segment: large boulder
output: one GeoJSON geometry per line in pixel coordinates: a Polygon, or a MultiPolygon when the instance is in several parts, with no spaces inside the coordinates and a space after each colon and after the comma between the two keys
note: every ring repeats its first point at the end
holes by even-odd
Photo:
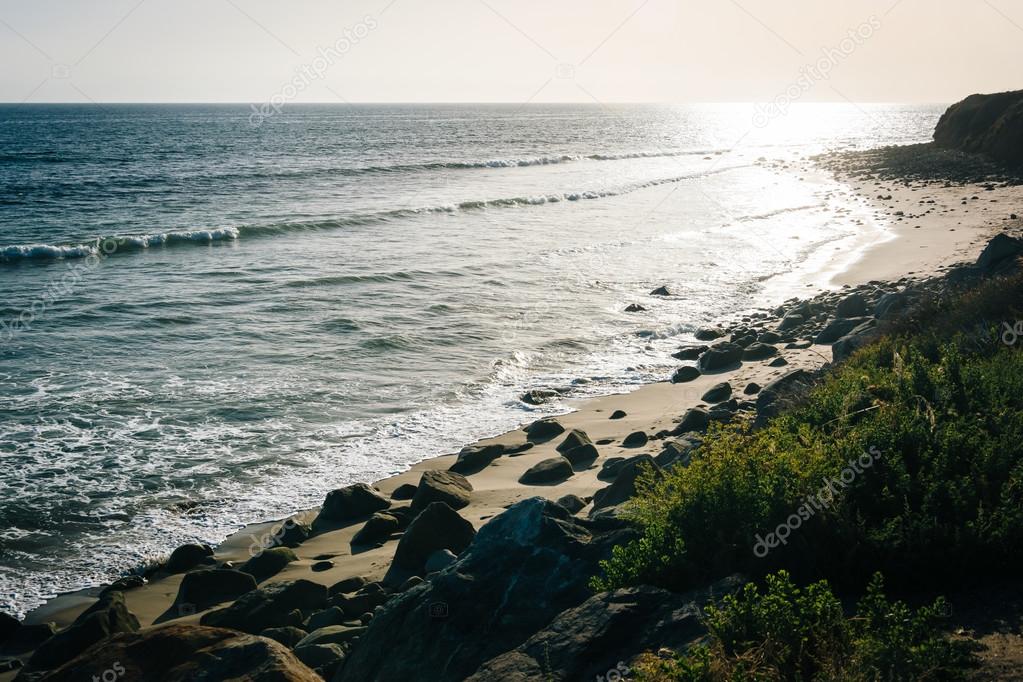
{"type": "Polygon", "coordinates": [[[448,549],[457,554],[461,553],[472,541],[476,533],[471,523],[464,519],[455,511],[443,502],[434,502],[418,515],[405,532],[398,543],[392,563],[385,578],[387,584],[398,585],[412,575],[422,575],[427,560],[432,553],[441,549],[448,549]]]}
{"type": "Polygon", "coordinates": [[[862,317],[846,317],[830,321],[815,339],[815,344],[829,344],[833,343],[850,332],[858,326],[870,320],[870,318],[862,317]]]}
{"type": "Polygon", "coordinates": [[[390,507],[391,503],[388,499],[366,484],[358,483],[330,491],[327,495],[320,511],[314,522],[314,527],[319,527],[327,523],[336,523],[347,522],[366,517],[377,511],[381,511],[390,507]]]}
{"type": "Polygon", "coordinates": [[[384,512],[379,512],[372,515],[352,539],[351,546],[381,546],[395,533],[400,530],[400,523],[398,518],[391,514],[384,512]]]}
{"type": "Polygon", "coordinates": [[[754,342],[747,346],[744,350],[741,356],[743,360],[760,360],[770,358],[777,354],[777,349],[774,345],[758,342],[754,342]]]}
{"type": "Polygon", "coordinates": [[[728,342],[721,342],[712,346],[699,357],[698,368],[703,373],[729,369],[741,362],[744,350],[741,346],[728,342]]]}
{"type": "Polygon", "coordinates": [[[72,624],[44,642],[33,654],[26,667],[27,670],[50,670],[61,666],[96,644],[117,634],[139,631],[140,624],[136,617],[127,608],[122,592],[110,592],[77,617],[72,624]]]}
{"type": "Polygon", "coordinates": [[[678,425],[671,431],[671,435],[679,435],[691,432],[703,432],[708,429],[710,422],[710,415],[708,409],[701,407],[695,407],[689,409],[683,416],[678,425]]]}
{"type": "Polygon", "coordinates": [[[467,446],[459,452],[456,462],[449,467],[450,471],[463,475],[469,475],[480,471],[506,452],[505,445],[498,444],[467,446]]]}
{"type": "Polygon", "coordinates": [[[423,473],[411,505],[414,513],[419,512],[435,502],[443,502],[453,509],[460,509],[468,506],[473,488],[467,479],[461,474],[451,471],[432,470],[423,473]]]}
{"type": "Polygon", "coordinates": [[[238,570],[254,577],[257,582],[261,582],[281,571],[290,563],[299,560],[292,549],[285,547],[276,547],[264,550],[241,565],[238,570]]]}
{"type": "Polygon", "coordinates": [[[833,361],[840,362],[846,359],[856,351],[878,336],[878,332],[875,321],[871,320],[860,325],[841,338],[832,345],[833,361]]]}
{"type": "Polygon", "coordinates": [[[201,625],[230,628],[254,634],[269,628],[274,628],[298,624],[291,621],[291,612],[295,610],[304,611],[312,611],[319,610],[326,606],[327,590],[325,586],[303,579],[274,583],[245,594],[228,607],[210,612],[204,615],[201,620],[201,625]]]}
{"type": "Polygon", "coordinates": [[[619,664],[629,665],[638,654],[664,647],[682,651],[705,635],[706,629],[702,622],[702,608],[735,591],[742,584],[739,578],[728,578],[704,589],[680,595],[650,586],[627,588],[595,595],[577,607],[562,612],[550,623],[519,646],[484,663],[466,682],[533,682],[537,680],[565,681],[604,679],[610,670],[617,670],[621,679],[632,679],[623,676],[619,664]]]}
{"type": "Polygon", "coordinates": [[[645,472],[650,472],[656,479],[664,475],[652,456],[644,454],[629,459],[620,468],[614,481],[611,485],[599,490],[594,493],[593,502],[593,508],[590,513],[591,517],[598,515],[602,509],[617,506],[633,497],[636,493],[636,481],[645,472]]]}
{"type": "Polygon", "coordinates": [[[593,442],[585,432],[579,429],[570,430],[565,439],[556,448],[557,452],[564,454],[569,451],[584,445],[593,445],[593,442]]]}
{"type": "Polygon", "coordinates": [[[574,472],[571,461],[561,455],[546,459],[532,466],[519,478],[519,482],[525,485],[542,485],[559,483],[572,476],[574,472]]]}
{"type": "Polygon", "coordinates": [[[48,682],[76,682],[93,679],[109,680],[112,673],[121,681],[144,680],[160,680],[164,682],[189,682],[195,680],[236,680],[240,682],[322,682],[322,678],[302,663],[282,645],[275,641],[230,630],[189,625],[176,624],[132,633],[120,634],[107,641],[95,645],[67,662],[44,678],[48,682]]]}
{"type": "Polygon", "coordinates": [[[598,561],[608,556],[612,545],[623,543],[635,534],[621,531],[596,537],[563,507],[539,497],[521,501],[487,523],[455,564],[392,599],[377,612],[336,677],[334,682],[394,682],[421,678],[425,670],[432,682],[455,682],[473,674],[482,663],[520,645],[556,615],[583,602],[591,595],[586,583],[598,569],[598,561]]]}
{"type": "Polygon", "coordinates": [[[812,373],[802,369],[795,369],[774,380],[764,387],[757,395],[757,419],[760,424],[777,415],[799,395],[803,387],[808,386],[812,379],[812,373]]]}
{"type": "Polygon", "coordinates": [[[868,306],[866,298],[861,294],[857,293],[853,293],[842,299],[837,305],[835,311],[835,315],[840,318],[844,318],[861,317],[866,315],[868,311],[868,306]]]}
{"type": "Polygon", "coordinates": [[[985,270],[991,270],[1000,264],[1023,253],[1023,240],[1017,239],[1002,233],[995,236],[987,245],[978,258],[977,265],[985,270]]]}
{"type": "Polygon", "coordinates": [[[718,403],[728,400],[731,396],[732,392],[732,385],[728,382],[723,382],[715,385],[704,393],[701,400],[711,404],[718,403]]]}
{"type": "Polygon", "coordinates": [[[553,438],[559,435],[565,431],[564,426],[554,418],[546,418],[533,422],[524,429],[526,433],[528,441],[535,443],[544,442],[553,438]]]}
{"type": "Polygon", "coordinates": [[[251,574],[237,570],[221,569],[207,569],[188,572],[181,581],[174,605],[160,620],[166,620],[177,616],[184,612],[193,613],[204,610],[219,603],[236,599],[246,593],[256,589],[257,585],[256,578],[251,574]],[[187,611],[182,610],[187,606],[187,611]]]}
{"type": "Polygon", "coordinates": [[[939,120],[934,132],[934,141],[937,146],[972,153],[978,153],[1011,166],[1023,166],[1023,90],[992,94],[975,94],[949,107],[939,120]]]}
{"type": "Polygon", "coordinates": [[[163,569],[170,573],[182,573],[198,566],[214,562],[212,548],[206,545],[194,544],[186,544],[175,549],[171,554],[163,569]]]}

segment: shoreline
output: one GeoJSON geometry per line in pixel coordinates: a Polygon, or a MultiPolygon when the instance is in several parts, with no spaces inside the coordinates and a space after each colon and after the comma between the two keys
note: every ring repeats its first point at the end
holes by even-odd
{"type": "MultiPolygon", "coordinates": [[[[705,390],[722,381],[730,381],[739,400],[747,382],[763,385],[794,369],[816,370],[830,360],[830,345],[816,344],[804,349],[781,349],[788,365],[770,368],[770,360],[745,362],[738,369],[703,375],[689,383],[654,382],[625,393],[567,401],[573,411],[556,416],[566,429],[581,428],[598,444],[600,455],[592,467],[576,471],[568,480],[556,485],[521,485],[517,480],[529,467],[555,454],[556,438],[521,454],[501,457],[468,478],[473,487],[470,504],[459,512],[477,528],[515,502],[538,494],[553,500],[572,493],[586,499],[608,483],[597,479],[601,464],[611,458],[656,453],[658,439],[637,448],[621,446],[624,435],[637,431],[652,433],[672,429],[686,410],[700,404],[705,390]],[[628,415],[614,421],[607,417],[619,408],[628,415]]],[[[824,292],[840,293],[845,288],[893,280],[897,287],[939,275],[956,263],[975,257],[992,234],[1008,227],[1023,227],[1023,221],[1007,219],[1012,207],[1023,205],[1023,187],[986,188],[981,185],[948,186],[940,181],[910,187],[896,182],[849,178],[833,170],[839,181],[847,184],[879,213],[893,218],[888,226],[892,238],[876,244],[866,244],[858,256],[828,280],[824,292]]],[[[260,585],[302,578],[329,586],[349,577],[362,576],[371,581],[382,579],[398,544],[392,539],[380,547],[353,552],[349,541],[362,526],[362,521],[318,533],[295,548],[298,559],[260,585]],[[328,570],[314,572],[312,565],[326,560],[334,563],[328,570]]],[[[152,624],[174,602],[183,573],[160,578],[124,593],[129,607],[144,626],[152,624]]],[[[93,602],[99,587],[57,596],[29,612],[25,623],[55,622],[59,627],[68,624],[93,602]]],[[[251,545],[285,519],[247,525],[215,547],[216,561],[238,565],[249,558],[251,545]]],[[[424,471],[448,468],[458,457],[450,453],[425,459],[403,472],[372,484],[388,497],[400,484],[416,484],[424,471]]],[[[479,441],[476,445],[521,445],[526,435],[518,429],[479,441]]],[[[287,518],[310,523],[317,509],[299,511],[287,518]]],[[[175,619],[175,623],[198,623],[203,611],[175,619]]],[[[736,320],[719,320],[722,325],[744,324],[736,320]]],[[[770,324],[774,321],[767,315],[756,323],[770,324]]],[[[820,170],[811,160],[799,160],[820,170]]],[[[807,295],[822,293],[814,288],[807,295]]]]}

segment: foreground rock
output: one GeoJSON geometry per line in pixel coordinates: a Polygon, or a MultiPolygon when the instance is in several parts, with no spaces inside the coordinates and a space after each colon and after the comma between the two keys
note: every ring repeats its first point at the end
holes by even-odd
{"type": "Polygon", "coordinates": [[[171,625],[136,633],[120,634],[108,641],[94,646],[46,676],[38,679],[48,682],[78,682],[82,680],[160,680],[166,682],[184,682],[194,680],[235,680],[247,682],[320,682],[322,678],[301,662],[283,646],[275,641],[230,630],[189,625],[171,625]]]}
{"type": "Polygon", "coordinates": [[[297,625],[301,622],[301,613],[296,622],[293,612],[311,612],[322,609],[326,605],[327,595],[327,587],[300,578],[300,580],[275,583],[247,593],[228,607],[207,613],[201,620],[201,624],[212,627],[230,628],[253,634],[259,633],[266,629],[297,625]]]}
{"type": "Polygon", "coordinates": [[[26,670],[50,670],[61,666],[96,644],[117,634],[135,632],[141,627],[136,617],[127,608],[122,592],[112,592],[101,599],[77,618],[72,624],[43,643],[34,653],[28,663],[26,670]]]}
{"type": "Polygon", "coordinates": [[[444,471],[435,470],[424,472],[422,476],[411,504],[413,512],[417,513],[435,502],[443,502],[453,509],[457,510],[468,506],[473,487],[463,475],[452,471],[444,471]]]}
{"type": "Polygon", "coordinates": [[[567,681],[601,679],[622,662],[628,664],[640,653],[664,647],[682,651],[707,632],[701,621],[702,607],[738,589],[742,582],[740,578],[728,578],[707,589],[680,595],[650,586],[624,589],[595,595],[579,606],[563,612],[544,628],[515,649],[484,663],[466,682],[532,682],[536,680],[567,681]]]}
{"type": "Polygon", "coordinates": [[[423,576],[426,562],[432,553],[438,550],[448,549],[457,554],[463,551],[472,541],[476,533],[471,523],[459,516],[457,512],[443,502],[434,502],[416,517],[399,541],[391,566],[384,580],[388,585],[399,585],[413,575],[423,576]]]}
{"type": "Polygon", "coordinates": [[[313,523],[314,527],[320,527],[325,524],[351,521],[366,517],[377,511],[381,511],[390,507],[391,502],[371,487],[363,483],[359,483],[330,491],[327,495],[320,512],[313,523]]]}
{"type": "Polygon", "coordinates": [[[563,456],[558,456],[543,460],[531,467],[519,478],[519,482],[525,485],[539,485],[560,483],[573,475],[574,471],[570,460],[563,456]]]}
{"type": "Polygon", "coordinates": [[[427,678],[434,682],[462,681],[486,661],[519,646],[560,612],[584,602],[590,595],[586,582],[598,569],[597,562],[609,555],[611,545],[634,537],[625,531],[596,536],[558,504],[539,498],[532,498],[516,504],[481,528],[475,540],[455,564],[388,602],[376,614],[335,679],[339,682],[385,682],[427,678]]]}

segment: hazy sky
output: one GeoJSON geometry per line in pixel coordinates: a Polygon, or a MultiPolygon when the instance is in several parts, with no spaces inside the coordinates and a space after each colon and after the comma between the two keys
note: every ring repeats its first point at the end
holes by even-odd
{"type": "Polygon", "coordinates": [[[525,101],[677,102],[768,101],[787,91],[805,101],[950,102],[971,93],[1023,88],[1023,0],[140,0],[0,0],[0,102],[201,102],[334,101],[370,102],[525,101]]]}

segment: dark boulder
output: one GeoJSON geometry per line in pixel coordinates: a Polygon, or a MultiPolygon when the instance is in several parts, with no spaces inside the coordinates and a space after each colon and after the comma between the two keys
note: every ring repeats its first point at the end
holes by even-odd
{"type": "Polygon", "coordinates": [[[800,395],[802,390],[812,381],[812,374],[802,369],[795,369],[772,381],[759,392],[757,399],[757,418],[760,423],[780,413],[782,409],[800,395]]]}
{"type": "Polygon", "coordinates": [[[574,471],[571,463],[564,455],[546,459],[532,466],[519,478],[519,482],[526,485],[548,484],[559,483],[572,476],[574,471]]]}
{"type": "Polygon", "coordinates": [[[670,356],[683,361],[694,361],[698,359],[701,354],[707,350],[710,346],[701,345],[697,346],[684,347],[670,356]]]}
{"type": "Polygon", "coordinates": [[[450,471],[463,475],[470,475],[480,471],[506,452],[505,446],[497,444],[478,446],[471,446],[464,448],[459,452],[456,462],[449,467],[450,471]]]}
{"type": "Polygon", "coordinates": [[[457,554],[463,551],[477,534],[471,523],[463,518],[454,510],[443,502],[434,502],[421,512],[410,525],[399,541],[391,566],[385,578],[385,584],[398,585],[412,575],[421,575],[428,557],[435,551],[441,549],[449,549],[457,554]]]}
{"type": "Polygon", "coordinates": [[[256,578],[248,572],[228,569],[205,569],[187,573],[181,581],[174,605],[157,620],[161,622],[172,619],[189,612],[201,611],[220,603],[233,600],[257,588],[256,578]]]}
{"type": "Polygon", "coordinates": [[[111,671],[122,681],[163,680],[167,682],[182,682],[186,680],[233,680],[248,682],[322,682],[322,678],[302,663],[281,644],[273,640],[230,630],[189,625],[170,625],[137,632],[120,634],[85,651],[47,676],[45,682],[76,682],[93,679],[110,679],[111,671]]]}
{"type": "Polygon", "coordinates": [[[729,369],[740,363],[742,358],[744,349],[738,345],[727,342],[720,342],[709,349],[701,355],[698,361],[698,367],[701,372],[706,373],[720,370],[729,369]]]}
{"type": "Polygon", "coordinates": [[[1023,253],[1023,240],[1017,239],[1002,233],[997,235],[989,242],[980,255],[977,261],[977,266],[985,270],[991,270],[1006,260],[1015,258],[1023,253]]]}
{"type": "Polygon", "coordinates": [[[587,502],[573,493],[562,497],[557,500],[556,503],[568,510],[572,514],[576,514],[586,506],[587,502]]]}
{"type": "Polygon", "coordinates": [[[622,444],[623,447],[633,448],[645,446],[649,439],[648,435],[642,431],[636,431],[629,434],[623,439],[622,444]]]}
{"type": "Polygon", "coordinates": [[[330,491],[327,495],[322,507],[314,522],[314,527],[322,526],[326,522],[335,523],[348,522],[367,517],[373,513],[390,507],[391,502],[374,489],[363,483],[358,483],[330,491]]]}
{"type": "Polygon", "coordinates": [[[261,582],[281,571],[290,563],[299,559],[290,548],[282,547],[276,547],[261,552],[247,561],[239,567],[240,571],[254,577],[257,582],[261,582]]]}
{"type": "Polygon", "coordinates": [[[0,612],[0,645],[1,645],[14,635],[21,626],[20,620],[4,612],[0,612]]]}
{"type": "Polygon", "coordinates": [[[584,445],[593,445],[592,441],[584,431],[577,429],[571,429],[565,439],[556,448],[557,452],[564,453],[584,445]]]}
{"type": "Polygon", "coordinates": [[[727,382],[723,382],[717,384],[703,394],[701,400],[712,404],[722,402],[729,399],[732,393],[732,386],[727,382]]]}
{"type": "Polygon", "coordinates": [[[591,517],[603,508],[616,506],[628,500],[636,494],[636,481],[644,471],[652,472],[655,478],[659,478],[662,474],[661,469],[650,455],[640,455],[630,459],[620,467],[613,483],[609,486],[599,490],[594,494],[593,503],[593,509],[590,514],[591,517]]]}
{"type": "Polygon", "coordinates": [[[836,307],[835,311],[835,315],[840,318],[846,318],[861,317],[866,315],[868,311],[868,306],[866,298],[861,294],[857,293],[853,293],[841,300],[836,307]]]}
{"type": "Polygon", "coordinates": [[[473,487],[465,477],[459,473],[448,471],[431,470],[423,473],[411,505],[413,512],[418,512],[435,502],[443,502],[453,509],[460,509],[466,507],[470,503],[473,487]]]}
{"type": "Polygon", "coordinates": [[[327,590],[325,586],[303,579],[273,583],[245,594],[225,608],[209,612],[202,617],[201,624],[212,627],[230,628],[253,634],[258,633],[266,629],[298,624],[291,621],[290,612],[319,610],[326,606],[327,590]]]}
{"type": "Polygon", "coordinates": [[[750,382],[744,389],[744,395],[756,395],[761,391],[761,387],[758,383],[754,382],[750,382]]]}
{"type": "Polygon", "coordinates": [[[280,643],[289,648],[292,648],[308,634],[308,632],[300,628],[292,626],[287,626],[276,628],[269,628],[259,633],[259,636],[271,639],[280,643]]]}
{"type": "Polygon", "coordinates": [[[631,664],[639,653],[666,648],[676,651],[684,650],[701,639],[707,632],[702,620],[704,607],[739,589],[743,581],[733,577],[716,583],[709,588],[680,595],[650,586],[633,587],[594,595],[577,607],[562,612],[550,623],[519,646],[484,663],[466,682],[532,682],[536,680],[548,680],[552,682],[572,682],[579,680],[605,679],[609,671],[616,670],[620,679],[629,679],[618,666],[631,664]]]}
{"type": "Polygon", "coordinates": [[[749,361],[766,359],[772,357],[778,353],[777,348],[773,345],[756,342],[746,347],[742,354],[742,359],[749,361]]]}
{"type": "Polygon", "coordinates": [[[182,573],[198,566],[214,563],[212,548],[206,545],[194,544],[188,544],[178,547],[173,551],[164,567],[168,573],[182,573]]]}
{"type": "Polygon", "coordinates": [[[692,381],[700,377],[701,374],[700,370],[693,366],[683,366],[674,371],[671,377],[671,383],[684,383],[692,381]]]}
{"type": "Polygon", "coordinates": [[[650,295],[655,296],[671,296],[672,294],[666,286],[661,286],[656,288],[650,292],[650,295]]]}
{"type": "Polygon", "coordinates": [[[127,608],[122,592],[112,592],[99,600],[75,619],[72,624],[41,644],[35,651],[26,666],[26,670],[51,670],[64,664],[96,644],[117,634],[137,631],[140,627],[139,621],[127,608]]]}
{"type": "Polygon", "coordinates": [[[598,569],[598,561],[609,556],[611,546],[636,535],[620,532],[596,537],[564,508],[539,497],[517,503],[485,525],[456,564],[392,599],[379,609],[338,674],[334,682],[392,681],[422,678],[425,670],[431,682],[453,682],[463,680],[488,660],[517,647],[563,611],[583,603],[590,595],[587,582],[598,569]]]}
{"type": "Polygon", "coordinates": [[[552,389],[531,389],[525,393],[520,397],[521,401],[527,404],[534,405],[542,405],[560,396],[560,392],[552,389]]]}
{"type": "Polygon", "coordinates": [[[870,320],[871,318],[858,317],[854,318],[842,318],[833,320],[819,333],[815,339],[815,344],[829,344],[833,343],[850,332],[858,326],[870,320]]]}
{"type": "Polygon", "coordinates": [[[354,593],[363,588],[370,581],[366,578],[361,576],[355,576],[340,581],[329,588],[329,593],[332,597],[337,594],[345,594],[354,593]]]}
{"type": "Polygon", "coordinates": [[[903,311],[907,307],[909,302],[909,298],[907,294],[903,292],[894,292],[883,295],[878,301],[875,307],[874,314],[877,319],[888,319],[903,311]]]}
{"type": "Polygon", "coordinates": [[[351,545],[368,547],[381,546],[394,534],[400,531],[400,524],[397,517],[385,512],[377,512],[371,516],[364,525],[352,538],[351,545]]]}
{"type": "Polygon", "coordinates": [[[787,313],[778,325],[778,331],[787,331],[798,327],[804,323],[806,319],[803,315],[796,313],[787,313]]]}
{"type": "Polygon", "coordinates": [[[702,407],[695,407],[690,409],[686,412],[677,426],[671,431],[671,435],[680,435],[689,432],[703,432],[707,430],[710,422],[710,418],[708,410],[702,407]]]}
{"type": "Polygon", "coordinates": [[[599,453],[595,445],[591,444],[584,444],[566,451],[563,453],[563,457],[569,461],[573,467],[587,465],[595,460],[599,457],[599,453]]]}
{"type": "Polygon", "coordinates": [[[875,338],[878,334],[875,321],[871,320],[855,328],[832,345],[833,361],[838,362],[846,359],[857,350],[865,345],[875,338]]]}
{"type": "Polygon", "coordinates": [[[412,500],[418,487],[413,484],[407,483],[398,486],[391,494],[391,499],[397,501],[403,501],[412,500]]]}
{"type": "Polygon", "coordinates": [[[647,310],[646,308],[638,304],[634,303],[627,306],[623,311],[631,313],[636,312],[643,312],[647,310]]]}
{"type": "Polygon", "coordinates": [[[628,415],[624,410],[616,410],[610,415],[609,419],[616,420],[624,418],[628,415]]]}
{"type": "Polygon", "coordinates": [[[694,335],[695,339],[701,341],[711,341],[716,340],[724,336],[726,332],[719,328],[699,328],[694,335]]]}
{"type": "Polygon", "coordinates": [[[315,671],[317,675],[326,680],[330,680],[343,663],[345,655],[344,649],[338,644],[328,643],[330,644],[314,644],[294,648],[294,655],[304,664],[315,671]]]}
{"type": "Polygon", "coordinates": [[[675,440],[669,440],[664,443],[661,452],[653,458],[656,464],[663,468],[671,468],[678,465],[687,467],[691,461],[692,452],[702,445],[702,439],[695,433],[675,440]]]}
{"type": "Polygon", "coordinates": [[[564,432],[565,428],[555,418],[547,418],[536,421],[532,423],[524,429],[530,442],[544,442],[553,438],[564,432]]]}

